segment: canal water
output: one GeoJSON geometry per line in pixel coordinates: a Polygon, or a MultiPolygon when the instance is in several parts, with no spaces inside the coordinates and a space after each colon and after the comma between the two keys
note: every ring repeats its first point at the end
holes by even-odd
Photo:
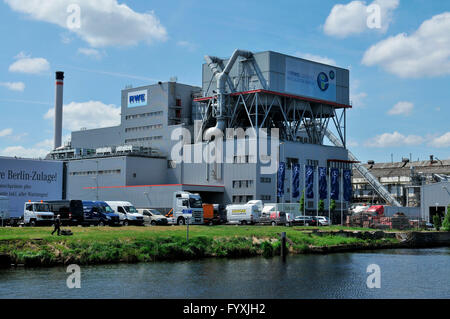
{"type": "Polygon", "coordinates": [[[185,262],[106,265],[81,267],[81,288],[69,289],[65,283],[69,275],[64,267],[29,269],[21,268],[0,270],[0,298],[243,298],[433,298],[450,298],[450,248],[436,248],[432,249],[400,249],[353,253],[344,253],[324,255],[307,255],[289,256],[285,263],[279,258],[213,259],[185,262]],[[380,281],[382,287],[369,289],[366,284],[368,275],[367,267],[372,264],[379,265],[381,274],[380,281]]]}

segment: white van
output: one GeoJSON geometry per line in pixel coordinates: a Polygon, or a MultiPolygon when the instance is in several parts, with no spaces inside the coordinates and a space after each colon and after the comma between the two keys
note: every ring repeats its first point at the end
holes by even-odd
{"type": "Polygon", "coordinates": [[[49,204],[45,203],[33,202],[27,202],[24,206],[24,224],[32,226],[43,225],[52,225],[54,222],[54,214],[55,213],[51,212],[49,204]]]}
{"type": "Polygon", "coordinates": [[[143,215],[138,213],[136,209],[130,202],[122,201],[105,201],[119,216],[120,221],[124,226],[128,226],[129,224],[138,225],[143,225],[144,221],[143,215]]]}
{"type": "Polygon", "coordinates": [[[243,225],[250,224],[258,223],[260,219],[261,215],[261,211],[259,205],[255,203],[251,204],[249,201],[249,203],[240,205],[239,204],[227,205],[226,207],[227,215],[227,219],[228,223],[243,224],[243,225]]]}

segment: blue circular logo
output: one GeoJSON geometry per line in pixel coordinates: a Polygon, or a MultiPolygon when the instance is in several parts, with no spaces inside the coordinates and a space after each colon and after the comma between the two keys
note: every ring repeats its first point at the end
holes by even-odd
{"type": "Polygon", "coordinates": [[[317,82],[319,87],[321,91],[325,91],[328,89],[329,85],[329,80],[327,75],[323,72],[320,72],[317,78],[317,82]]]}
{"type": "Polygon", "coordinates": [[[331,80],[334,80],[335,76],[335,73],[332,69],[329,73],[329,76],[331,80]]]}

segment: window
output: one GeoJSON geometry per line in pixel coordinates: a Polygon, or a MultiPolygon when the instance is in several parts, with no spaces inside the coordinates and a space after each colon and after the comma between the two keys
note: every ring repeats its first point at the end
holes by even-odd
{"type": "Polygon", "coordinates": [[[130,120],[135,119],[148,117],[161,116],[163,115],[163,113],[162,111],[159,111],[155,112],[151,112],[139,114],[129,115],[128,114],[125,118],[126,120],[130,120]]]}
{"type": "Polygon", "coordinates": [[[179,99],[176,99],[176,106],[177,106],[181,107],[182,105],[181,99],[177,98],[179,99]]]}
{"type": "Polygon", "coordinates": [[[315,167],[319,166],[319,162],[320,161],[316,160],[307,159],[306,164],[307,165],[313,166],[315,167]]]}
{"type": "Polygon", "coordinates": [[[292,169],[292,168],[294,164],[298,164],[298,158],[286,158],[287,166],[288,169],[292,169]]]}
{"type": "Polygon", "coordinates": [[[260,198],[262,200],[268,201],[271,200],[271,195],[261,195],[260,198]]]}
{"type": "Polygon", "coordinates": [[[261,177],[260,180],[261,183],[271,183],[271,178],[267,177],[261,177]]]}

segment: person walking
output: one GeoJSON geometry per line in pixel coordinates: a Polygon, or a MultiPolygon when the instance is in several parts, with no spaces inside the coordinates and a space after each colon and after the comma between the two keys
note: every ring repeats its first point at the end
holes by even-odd
{"type": "Polygon", "coordinates": [[[52,233],[51,232],[52,236],[56,231],[57,233],[57,235],[60,236],[60,224],[61,224],[60,220],[60,216],[59,213],[55,219],[54,225],[54,229],[52,233]]]}

